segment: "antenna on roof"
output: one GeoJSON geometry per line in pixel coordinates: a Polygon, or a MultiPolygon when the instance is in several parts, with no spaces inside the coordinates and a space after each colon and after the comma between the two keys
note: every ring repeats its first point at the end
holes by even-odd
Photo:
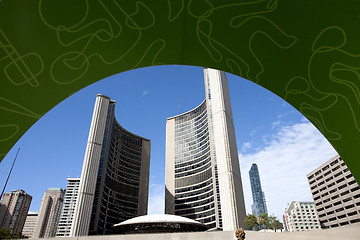
{"type": "Polygon", "coordinates": [[[180,99],[179,101],[179,116],[180,114],[180,99]]]}

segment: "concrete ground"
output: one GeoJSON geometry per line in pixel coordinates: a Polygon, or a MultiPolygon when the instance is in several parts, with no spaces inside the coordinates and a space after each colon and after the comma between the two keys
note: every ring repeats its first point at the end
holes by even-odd
{"type": "MultiPolygon", "coordinates": [[[[360,223],[347,226],[323,230],[317,230],[298,232],[266,232],[246,231],[246,236],[245,240],[360,240],[360,223]]],[[[225,232],[218,231],[220,232],[203,232],[183,233],[143,234],[119,235],[97,236],[92,236],[68,238],[47,238],[47,240],[61,240],[59,239],[68,240],[116,240],[164,240],[236,240],[234,232],[223,231],[225,232]]]]}

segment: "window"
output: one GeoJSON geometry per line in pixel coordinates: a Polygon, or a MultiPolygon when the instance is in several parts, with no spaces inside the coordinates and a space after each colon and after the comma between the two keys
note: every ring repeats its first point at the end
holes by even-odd
{"type": "Polygon", "coordinates": [[[342,178],[338,180],[335,182],[339,183],[345,180],[345,178],[342,178]]]}
{"type": "Polygon", "coordinates": [[[333,172],[339,169],[340,167],[340,165],[337,166],[332,169],[333,172]]]}
{"type": "Polygon", "coordinates": [[[329,193],[331,194],[337,191],[336,187],[335,189],[330,190],[329,193]]]}
{"type": "Polygon", "coordinates": [[[328,178],[325,180],[327,182],[331,180],[332,179],[334,178],[332,176],[328,178]]]}
{"type": "Polygon", "coordinates": [[[329,166],[332,166],[336,164],[337,162],[338,164],[338,159],[337,159],[329,164],[331,165],[329,166]]]}
{"type": "Polygon", "coordinates": [[[350,209],[356,207],[354,206],[356,205],[352,204],[344,207],[346,208],[344,209],[350,209]]]}
{"type": "Polygon", "coordinates": [[[343,196],[350,193],[348,189],[347,191],[340,193],[341,196],[343,196]]]}
{"type": "Polygon", "coordinates": [[[355,220],[350,220],[350,223],[355,223],[360,222],[360,219],[353,219],[355,220]]]}
{"type": "Polygon", "coordinates": [[[323,170],[321,171],[324,171],[328,169],[329,167],[329,165],[327,165],[321,169],[323,170]]]}
{"type": "Polygon", "coordinates": [[[330,198],[333,200],[339,197],[339,195],[336,195],[330,198]]]}
{"type": "Polygon", "coordinates": [[[337,188],[340,190],[346,187],[348,185],[346,184],[342,185],[337,188]]]}
{"type": "Polygon", "coordinates": [[[340,212],[344,210],[344,208],[342,207],[340,208],[339,208],[335,210],[336,212],[340,212]]]}
{"type": "Polygon", "coordinates": [[[317,179],[316,177],[316,180],[319,180],[323,178],[322,174],[321,177],[320,175],[317,179]]]}
{"type": "Polygon", "coordinates": [[[345,199],[343,199],[343,202],[345,203],[352,200],[352,199],[353,198],[349,197],[345,199]]]}
{"type": "Polygon", "coordinates": [[[330,204],[326,206],[323,208],[327,209],[332,207],[332,204],[330,204]]]}
{"type": "Polygon", "coordinates": [[[351,216],[358,214],[357,213],[357,211],[352,211],[354,212],[351,212],[346,215],[351,216]]]}
{"type": "Polygon", "coordinates": [[[330,211],[325,214],[329,215],[334,214],[334,211],[330,211]]]}
{"type": "Polygon", "coordinates": [[[350,174],[346,176],[347,179],[353,177],[353,176],[350,172],[350,174]]]}

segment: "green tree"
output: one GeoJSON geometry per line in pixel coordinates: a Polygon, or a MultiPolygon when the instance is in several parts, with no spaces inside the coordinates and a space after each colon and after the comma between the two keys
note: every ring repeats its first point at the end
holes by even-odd
{"type": "Polygon", "coordinates": [[[12,234],[8,228],[3,227],[1,228],[0,229],[0,240],[5,239],[15,239],[26,238],[23,236],[20,235],[22,234],[12,234]]]}
{"type": "Polygon", "coordinates": [[[280,222],[274,215],[270,215],[272,216],[268,217],[269,223],[269,228],[276,231],[276,228],[277,230],[280,226],[280,222]]]}
{"type": "Polygon", "coordinates": [[[269,218],[267,214],[265,213],[263,213],[259,215],[258,220],[259,225],[260,229],[268,229],[269,227],[269,218]]]}
{"type": "Polygon", "coordinates": [[[258,229],[259,225],[258,220],[256,216],[252,214],[248,214],[244,222],[246,226],[250,229],[254,230],[258,229]]]}

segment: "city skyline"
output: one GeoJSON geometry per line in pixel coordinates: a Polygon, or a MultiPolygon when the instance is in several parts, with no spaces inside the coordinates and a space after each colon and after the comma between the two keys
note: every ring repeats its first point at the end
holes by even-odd
{"type": "MultiPolygon", "coordinates": [[[[165,118],[178,114],[180,104],[180,112],[185,112],[195,107],[204,97],[202,68],[179,66],[165,66],[134,70],[110,77],[76,93],[49,112],[22,137],[0,164],[0,182],[4,182],[4,178],[9,169],[18,147],[21,149],[6,191],[22,188],[34,196],[31,210],[38,211],[42,194],[48,187],[66,187],[66,177],[76,177],[80,175],[94,100],[96,94],[101,93],[114,98],[118,103],[117,117],[123,126],[133,132],[150,139],[153,147],[151,160],[150,179],[149,213],[155,213],[163,210],[165,147],[165,118]],[[56,167],[59,173],[31,179],[26,182],[21,182],[21,178],[33,174],[36,169],[56,167]],[[137,112],[151,122],[145,125],[137,115],[130,116],[125,113],[130,111],[137,112]],[[186,92],[186,96],[180,96],[177,92],[186,92]],[[71,162],[72,169],[66,167],[67,162],[71,162]],[[71,133],[72,139],[62,137],[71,133]],[[136,127],[140,123],[146,127],[136,127]]],[[[319,132],[297,111],[281,99],[253,83],[232,75],[228,74],[240,162],[247,212],[251,213],[251,201],[250,184],[246,177],[250,164],[255,161],[262,166],[263,187],[267,194],[269,214],[274,214],[279,218],[290,200],[311,200],[311,195],[306,182],[306,173],[336,155],[335,151],[319,132]],[[289,178],[289,184],[293,181],[300,191],[296,193],[289,188],[286,192],[288,196],[278,193],[280,187],[284,182],[284,178],[289,178]],[[287,164],[290,158],[293,164],[302,171],[294,172],[287,164]],[[283,173],[287,169],[293,174],[283,173]],[[275,159],[271,163],[266,159],[275,159]]]]}

